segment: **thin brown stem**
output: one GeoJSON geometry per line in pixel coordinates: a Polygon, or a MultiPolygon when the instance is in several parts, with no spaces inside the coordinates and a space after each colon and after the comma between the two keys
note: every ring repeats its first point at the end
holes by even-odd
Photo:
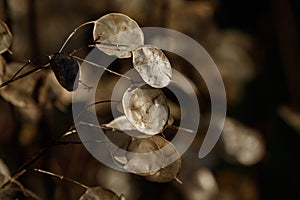
{"type": "Polygon", "coordinates": [[[23,163],[16,173],[12,176],[10,180],[9,180],[4,184],[3,184],[1,188],[5,188],[8,184],[15,181],[16,180],[28,171],[28,170],[43,154],[52,147],[56,145],[58,145],[57,142],[64,137],[73,133],[74,133],[75,130],[68,130],[59,136],[48,145],[43,148],[40,150],[34,155],[29,159],[23,163]]]}
{"type": "Polygon", "coordinates": [[[101,100],[103,101],[98,101],[94,103],[92,103],[88,105],[87,104],[87,108],[90,108],[91,106],[100,104],[105,103],[118,103],[121,101],[113,100],[101,100]]]}
{"type": "Polygon", "coordinates": [[[48,175],[58,178],[62,180],[65,180],[72,183],[80,186],[85,189],[88,189],[89,187],[79,182],[69,178],[65,177],[61,175],[56,174],[51,172],[39,169],[34,169],[34,171],[48,175]]]}
{"type": "Polygon", "coordinates": [[[90,24],[94,24],[96,22],[92,21],[87,21],[89,22],[86,22],[82,24],[73,30],[73,31],[68,37],[62,46],[59,51],[60,54],[64,48],[69,41],[79,29],[85,26],[90,24]]]}
{"type": "Polygon", "coordinates": [[[123,78],[125,78],[131,82],[132,82],[132,79],[129,77],[124,75],[111,70],[106,67],[102,66],[87,60],[81,58],[77,56],[72,56],[75,58],[79,60],[80,61],[85,62],[96,67],[100,68],[113,74],[119,76],[123,78]]]}

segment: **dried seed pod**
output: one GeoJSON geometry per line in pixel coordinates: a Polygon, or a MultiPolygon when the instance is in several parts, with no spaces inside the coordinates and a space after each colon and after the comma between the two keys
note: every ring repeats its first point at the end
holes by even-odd
{"type": "Polygon", "coordinates": [[[95,42],[100,42],[95,46],[107,54],[116,56],[120,58],[127,58],[131,57],[131,51],[135,48],[139,46],[144,44],[144,36],[138,24],[134,20],[127,16],[123,14],[119,13],[112,13],[105,15],[95,21],[94,26],[93,34],[93,38],[95,42]]]}
{"type": "Polygon", "coordinates": [[[179,173],[181,167],[182,161],[180,155],[177,151],[175,147],[168,141],[161,137],[154,137],[153,139],[155,143],[160,147],[158,148],[162,148],[168,145],[169,148],[167,148],[163,151],[162,151],[164,156],[163,165],[164,167],[163,167],[157,172],[153,174],[144,177],[148,180],[154,182],[168,182],[177,179],[178,181],[177,177],[179,173]],[[175,155],[176,158],[178,159],[176,160],[170,164],[168,162],[170,161],[167,159],[173,159],[175,155]]]}
{"type": "Polygon", "coordinates": [[[162,168],[157,172],[156,173],[151,175],[145,176],[145,179],[152,182],[158,182],[162,183],[171,181],[175,179],[177,179],[179,183],[179,181],[177,178],[179,172],[181,167],[182,162],[181,159],[179,159],[177,160],[166,167],[162,168]]]}
{"type": "Polygon", "coordinates": [[[78,87],[78,80],[76,80],[77,75],[79,72],[79,65],[77,61],[71,56],[67,54],[61,53],[56,53],[51,57],[50,62],[51,69],[52,69],[56,77],[56,78],[61,85],[63,87],[67,90],[69,91],[73,91],[77,89],[78,87]]]}
{"type": "Polygon", "coordinates": [[[228,160],[229,162],[238,163],[249,166],[249,165],[253,165],[262,160],[265,154],[265,143],[260,133],[256,130],[245,126],[245,125],[234,119],[227,117],[224,125],[222,137],[224,151],[222,151],[224,158],[228,160]]]}
{"type": "Polygon", "coordinates": [[[102,126],[107,128],[111,128],[112,129],[121,131],[128,135],[132,137],[147,137],[147,136],[137,131],[135,127],[130,123],[125,115],[124,115],[116,118],[110,122],[106,124],[103,124],[102,126]]]}
{"type": "Polygon", "coordinates": [[[179,154],[173,144],[166,140],[160,136],[154,136],[146,138],[133,138],[128,146],[127,151],[126,157],[115,157],[114,159],[123,166],[124,169],[132,173],[137,174],[141,176],[145,176],[147,180],[155,182],[167,182],[177,178],[181,165],[181,159],[179,154]]]}
{"type": "Polygon", "coordinates": [[[113,191],[106,189],[104,189],[98,186],[99,187],[93,187],[86,189],[85,193],[78,199],[80,200],[121,200],[121,198],[116,195],[113,191]]]}
{"type": "Polygon", "coordinates": [[[0,54],[1,54],[6,51],[8,50],[8,49],[11,45],[13,41],[13,37],[11,33],[11,32],[7,26],[4,22],[0,20],[0,54]]]}
{"type": "Polygon", "coordinates": [[[115,129],[123,131],[128,131],[135,130],[135,129],[132,125],[128,120],[125,115],[121,116],[120,116],[116,118],[110,122],[106,124],[103,124],[103,126],[108,128],[115,129]]]}
{"type": "Polygon", "coordinates": [[[167,124],[169,117],[169,109],[167,103],[166,97],[160,89],[153,88],[147,85],[131,85],[125,92],[123,96],[122,101],[123,108],[125,115],[131,124],[139,131],[147,135],[154,135],[160,133],[164,129],[167,124]]]}
{"type": "MultiPolygon", "coordinates": [[[[125,169],[130,172],[143,176],[151,175],[154,174],[160,170],[163,166],[163,162],[164,158],[162,153],[159,150],[159,146],[154,142],[153,137],[150,137],[146,138],[132,138],[131,142],[128,147],[128,151],[126,159],[127,159],[127,163],[124,165],[124,169],[125,169]]],[[[155,136],[158,137],[160,136],[155,136]]]]}
{"type": "Polygon", "coordinates": [[[163,52],[159,49],[153,46],[144,46],[137,48],[132,51],[133,59],[133,65],[134,67],[138,72],[144,81],[151,86],[157,88],[162,88],[167,86],[170,82],[172,78],[172,72],[171,65],[168,59],[163,52]]]}

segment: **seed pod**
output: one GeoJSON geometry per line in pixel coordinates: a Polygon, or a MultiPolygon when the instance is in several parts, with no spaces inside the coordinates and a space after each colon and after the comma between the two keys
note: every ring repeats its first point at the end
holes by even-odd
{"type": "Polygon", "coordinates": [[[145,176],[145,177],[148,181],[155,182],[162,182],[160,183],[172,181],[172,180],[177,179],[178,182],[177,176],[179,173],[181,167],[182,161],[180,155],[173,144],[165,139],[159,136],[155,136],[154,138],[153,136],[153,140],[160,150],[163,155],[164,158],[162,162],[163,163],[163,167],[158,171],[156,173],[145,176]],[[171,163],[174,159],[175,161],[171,163]]]}
{"type": "Polygon", "coordinates": [[[176,179],[178,174],[181,167],[181,160],[180,155],[172,143],[158,135],[146,138],[132,138],[127,148],[127,156],[115,156],[114,159],[121,167],[129,172],[142,176],[144,176],[148,180],[154,182],[168,182],[174,179],[176,179]]]}
{"type": "Polygon", "coordinates": [[[224,159],[228,161],[233,163],[237,163],[248,166],[253,165],[257,163],[263,159],[265,155],[265,143],[261,135],[261,133],[254,129],[246,126],[240,122],[235,119],[227,117],[223,129],[222,139],[223,149],[222,154],[224,159]]]}
{"type": "Polygon", "coordinates": [[[175,161],[166,167],[160,169],[159,171],[154,174],[146,176],[145,177],[148,181],[155,182],[163,183],[171,181],[175,179],[179,182],[179,181],[177,178],[177,176],[180,170],[182,161],[181,161],[180,157],[179,159],[175,161]]]}
{"type": "Polygon", "coordinates": [[[101,126],[115,130],[118,130],[123,132],[128,135],[132,137],[148,137],[147,135],[143,134],[136,130],[136,128],[130,123],[125,115],[124,115],[116,118],[110,122],[106,124],[104,124],[101,126]]]}
{"type": "Polygon", "coordinates": [[[154,137],[142,138],[132,138],[131,142],[128,147],[127,150],[128,150],[127,155],[127,162],[124,166],[124,169],[129,171],[129,172],[137,174],[143,176],[151,175],[154,174],[160,170],[163,166],[164,155],[159,151],[159,147],[155,142],[153,138],[156,137],[161,137],[159,136],[152,136],[154,137]]]}
{"type": "Polygon", "coordinates": [[[115,193],[110,190],[106,189],[104,189],[98,186],[99,187],[92,187],[87,189],[85,193],[81,196],[79,200],[120,200],[122,199],[115,194],[115,193]]]}
{"type": "Polygon", "coordinates": [[[125,92],[122,99],[123,108],[125,115],[130,123],[139,131],[147,135],[154,135],[159,133],[163,131],[163,130],[167,124],[169,117],[169,109],[167,103],[166,97],[160,89],[153,88],[147,85],[131,85],[125,92]]]}
{"type": "Polygon", "coordinates": [[[103,126],[108,128],[115,129],[123,131],[130,131],[135,130],[135,129],[131,124],[126,117],[126,116],[123,115],[123,116],[118,117],[113,120],[110,122],[106,124],[103,124],[103,126]]]}
{"type": "Polygon", "coordinates": [[[119,13],[111,13],[101,17],[97,20],[95,22],[93,33],[93,39],[97,42],[101,42],[95,46],[105,53],[109,55],[113,55],[119,58],[128,58],[132,56],[130,51],[139,46],[144,44],[144,36],[142,31],[139,26],[134,20],[127,16],[123,14],[119,13]]]}
{"type": "Polygon", "coordinates": [[[67,90],[69,91],[73,91],[77,89],[78,87],[78,80],[76,80],[77,75],[79,72],[79,65],[77,61],[71,56],[67,54],[61,53],[57,53],[53,55],[53,56],[50,60],[50,66],[54,73],[56,78],[61,85],[63,87],[67,90]]]}
{"type": "Polygon", "coordinates": [[[171,65],[168,59],[162,51],[156,47],[147,45],[148,46],[142,46],[133,50],[132,52],[133,58],[133,65],[134,67],[138,72],[144,81],[151,86],[157,88],[161,88],[165,87],[171,82],[172,76],[172,70],[171,65]]]}
{"type": "Polygon", "coordinates": [[[8,49],[11,45],[13,41],[13,37],[9,29],[6,24],[2,21],[0,19],[0,54],[1,54],[6,51],[8,50],[8,49]]]}

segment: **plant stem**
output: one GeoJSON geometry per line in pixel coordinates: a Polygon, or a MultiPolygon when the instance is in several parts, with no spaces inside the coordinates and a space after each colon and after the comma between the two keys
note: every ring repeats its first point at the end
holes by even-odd
{"type": "Polygon", "coordinates": [[[81,58],[77,56],[72,56],[75,58],[79,60],[80,61],[85,62],[91,65],[95,66],[111,73],[121,77],[124,78],[128,79],[131,83],[132,81],[132,79],[127,76],[124,75],[111,70],[105,67],[92,62],[81,58]]]}
{"type": "Polygon", "coordinates": [[[64,48],[69,41],[79,29],[87,25],[95,23],[94,21],[89,21],[87,22],[86,22],[82,24],[73,30],[73,31],[68,37],[60,49],[58,53],[61,53],[64,48]]]}
{"type": "Polygon", "coordinates": [[[61,175],[58,175],[54,173],[47,171],[39,169],[34,169],[34,171],[48,175],[61,179],[61,180],[65,180],[69,182],[73,183],[82,187],[85,189],[88,189],[89,187],[79,182],[69,178],[65,177],[61,175]]]}
{"type": "MultiPolygon", "coordinates": [[[[29,75],[42,69],[50,69],[50,68],[45,66],[42,66],[35,68],[19,76],[15,76],[15,75],[9,80],[1,84],[0,87],[1,88],[15,81],[25,77],[29,75]]],[[[24,66],[16,72],[18,73],[26,67],[26,65],[24,66]]]]}
{"type": "Polygon", "coordinates": [[[49,149],[54,146],[55,146],[59,144],[58,141],[64,137],[73,133],[74,133],[74,130],[68,130],[59,136],[48,145],[43,148],[38,152],[31,158],[23,163],[16,173],[12,176],[10,180],[9,180],[4,184],[3,184],[1,188],[5,188],[8,184],[15,181],[16,180],[21,176],[28,171],[28,170],[32,165],[33,164],[49,149]]]}

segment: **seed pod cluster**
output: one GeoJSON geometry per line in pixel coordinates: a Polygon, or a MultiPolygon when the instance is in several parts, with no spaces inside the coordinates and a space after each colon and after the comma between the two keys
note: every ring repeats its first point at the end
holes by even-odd
{"type": "Polygon", "coordinates": [[[115,130],[122,131],[132,137],[131,141],[127,149],[127,156],[121,157],[112,155],[113,159],[125,170],[132,173],[143,176],[149,181],[160,182],[167,182],[177,178],[181,165],[181,158],[175,147],[172,143],[160,136],[168,125],[172,118],[170,115],[170,110],[167,102],[167,98],[161,89],[168,86],[172,79],[172,70],[170,62],[162,50],[152,45],[145,45],[143,33],[137,23],[132,19],[125,15],[117,13],[112,13],[102,17],[95,22],[94,30],[93,34],[94,40],[99,42],[96,46],[98,49],[109,55],[121,58],[131,58],[133,67],[141,77],[142,83],[134,83],[127,88],[124,93],[122,99],[122,106],[124,115],[117,117],[103,126],[115,130]]]}
{"type": "MultiPolygon", "coordinates": [[[[49,57],[49,63],[41,68],[50,68],[54,73],[55,77],[61,86],[68,91],[71,92],[78,88],[80,75],[79,64],[78,60],[83,61],[72,53],[68,54],[62,52],[65,45],[78,29],[87,24],[94,23],[93,37],[96,48],[108,55],[116,57],[120,59],[129,58],[132,60],[132,68],[139,74],[141,82],[137,83],[133,82],[124,93],[121,100],[123,111],[123,115],[104,125],[105,127],[122,131],[131,136],[131,141],[127,149],[128,154],[125,159],[113,158],[123,169],[135,174],[143,176],[149,181],[162,182],[167,182],[177,178],[181,165],[181,158],[174,145],[162,137],[164,130],[172,120],[170,113],[170,109],[167,103],[167,98],[161,89],[168,86],[172,79],[172,67],[167,57],[162,50],[152,45],[144,44],[144,35],[137,22],[125,15],[120,13],[111,13],[101,17],[95,21],[85,23],[76,28],[65,42],[60,51],[49,57]]],[[[0,53],[7,51],[12,42],[12,36],[9,29],[4,22],[0,21],[0,53]]],[[[94,196],[110,195],[110,193],[100,188],[88,189],[81,199],[91,199],[94,193],[100,193],[94,196]]],[[[0,63],[0,84],[5,70],[5,65],[0,63]]]]}

